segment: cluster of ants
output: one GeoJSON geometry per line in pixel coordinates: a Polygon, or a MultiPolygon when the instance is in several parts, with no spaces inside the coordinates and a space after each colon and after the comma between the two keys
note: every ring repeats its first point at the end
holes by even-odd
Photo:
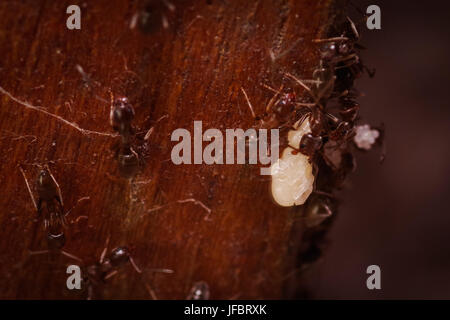
{"type": "Polygon", "coordinates": [[[353,88],[354,80],[366,71],[370,77],[374,77],[374,71],[368,69],[360,59],[359,51],[363,48],[359,43],[359,34],[355,25],[351,19],[347,17],[345,31],[338,37],[312,40],[319,45],[320,61],[318,66],[313,72],[313,79],[303,80],[288,72],[284,73],[284,78],[292,80],[308,93],[307,101],[299,99],[294,89],[284,89],[283,83],[278,90],[264,84],[262,86],[274,93],[261,116],[256,115],[245,91],[241,88],[249,106],[253,118],[258,121],[262,127],[267,127],[291,130],[299,127],[305,121],[309,121],[310,133],[304,134],[298,146],[288,145],[296,151],[307,156],[311,163],[315,165],[321,157],[334,171],[343,170],[347,172],[349,168],[345,168],[345,161],[341,161],[341,165],[337,166],[335,161],[326,153],[327,142],[335,150],[347,148],[356,134],[355,130],[360,106],[356,99],[358,95],[357,91],[353,88]]]}
{"type": "MultiPolygon", "coordinates": [[[[301,79],[288,72],[284,73],[284,79],[292,81],[308,94],[305,98],[299,99],[294,88],[285,88],[283,83],[278,90],[264,84],[262,86],[274,93],[261,116],[256,115],[245,91],[241,88],[251,112],[253,118],[258,121],[260,127],[277,128],[281,130],[294,130],[301,126],[304,121],[309,121],[310,132],[304,135],[298,145],[288,145],[296,153],[306,155],[313,166],[314,174],[317,179],[314,193],[306,203],[306,215],[305,220],[308,227],[317,227],[327,218],[331,216],[337,204],[334,197],[331,193],[333,188],[343,183],[347,174],[353,170],[355,166],[352,149],[362,149],[355,141],[358,127],[356,123],[358,119],[360,106],[356,99],[359,95],[353,86],[356,79],[366,72],[370,77],[374,77],[374,71],[368,69],[360,59],[360,50],[364,48],[359,44],[359,33],[353,21],[347,16],[344,26],[344,31],[338,36],[325,39],[316,39],[312,41],[319,46],[320,61],[318,67],[313,71],[312,79],[301,79]],[[318,176],[318,166],[325,169],[326,173],[318,176]],[[317,190],[318,185],[326,190],[317,190]],[[320,179],[327,176],[326,181],[320,179]]],[[[382,143],[383,132],[381,127],[376,134],[378,143],[382,143]]]]}
{"type": "MultiPolygon", "coordinates": [[[[66,242],[65,230],[67,227],[66,217],[70,212],[65,213],[62,199],[61,190],[56,180],[50,170],[47,166],[40,170],[36,182],[36,188],[38,196],[37,204],[32,194],[31,189],[26,178],[25,179],[33,203],[37,211],[38,218],[43,218],[47,239],[48,249],[49,250],[30,252],[31,255],[49,253],[60,253],[72,259],[83,262],[83,260],[63,250],[66,242]]],[[[99,294],[95,289],[106,283],[108,279],[117,274],[119,269],[129,263],[133,266],[134,270],[138,273],[142,273],[141,269],[137,266],[132,257],[129,249],[125,246],[116,247],[107,254],[109,238],[108,237],[106,245],[101,254],[99,261],[91,265],[82,267],[84,288],[86,288],[87,294],[87,298],[91,299],[99,294]]],[[[151,269],[150,271],[154,272],[173,273],[171,269],[151,269]]],[[[21,167],[20,169],[25,178],[25,175],[21,167]]]]}
{"type": "MultiPolygon", "coordinates": [[[[34,198],[30,186],[23,170],[19,165],[19,167],[23,175],[34,206],[37,212],[38,219],[43,218],[47,238],[48,250],[32,252],[30,254],[60,253],[72,259],[82,262],[81,259],[63,250],[66,242],[65,230],[67,226],[66,217],[72,209],[65,214],[61,190],[57,181],[47,164],[45,167],[40,169],[36,182],[37,203],[34,198]]],[[[125,246],[116,247],[107,254],[109,237],[99,260],[94,264],[82,267],[84,288],[87,292],[87,298],[91,299],[99,295],[98,288],[106,283],[108,279],[117,274],[119,269],[130,263],[136,272],[141,275],[142,271],[137,265],[132,257],[129,249],[125,246]]],[[[115,99],[111,93],[111,100],[110,123],[112,127],[121,136],[121,144],[119,154],[119,165],[129,176],[137,165],[138,156],[132,147],[132,140],[133,134],[132,121],[135,115],[133,106],[129,103],[127,98],[123,97],[115,99]]],[[[186,299],[197,300],[204,300],[209,299],[209,286],[205,281],[195,282],[186,299]]],[[[174,273],[169,269],[150,269],[151,272],[174,273]]],[[[156,295],[150,287],[146,286],[152,298],[157,299],[156,295]]]]}

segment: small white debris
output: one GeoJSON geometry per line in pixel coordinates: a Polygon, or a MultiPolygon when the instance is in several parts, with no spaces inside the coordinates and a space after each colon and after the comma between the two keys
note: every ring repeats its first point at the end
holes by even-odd
{"type": "MultiPolygon", "coordinates": [[[[307,156],[300,153],[296,153],[294,149],[287,147],[284,150],[280,159],[271,166],[272,184],[272,195],[276,203],[285,207],[304,204],[307,199],[313,191],[314,177],[312,170],[312,166],[307,156]]],[[[295,126],[299,128],[288,133],[288,137],[289,145],[296,146],[300,144],[300,141],[304,134],[311,132],[310,128],[309,119],[307,119],[298,127],[298,121],[295,126]]]]}
{"type": "Polygon", "coordinates": [[[356,129],[356,134],[354,138],[354,141],[358,148],[366,150],[370,150],[372,146],[380,135],[379,131],[374,129],[372,130],[369,125],[365,124],[366,125],[357,126],[356,129]]]}

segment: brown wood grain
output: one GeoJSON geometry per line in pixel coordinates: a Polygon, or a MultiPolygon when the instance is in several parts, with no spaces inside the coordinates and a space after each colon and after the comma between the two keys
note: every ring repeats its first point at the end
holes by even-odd
{"type": "Polygon", "coordinates": [[[109,248],[126,244],[131,250],[135,261],[145,271],[140,275],[128,266],[123,268],[102,287],[100,297],[151,299],[148,288],[152,288],[159,299],[181,299],[186,297],[193,283],[202,280],[208,282],[213,299],[290,297],[300,283],[288,275],[298,267],[297,253],[302,235],[294,220],[296,208],[280,208],[272,201],[269,190],[270,178],[259,175],[259,167],[254,165],[174,165],[169,158],[173,143],[169,137],[176,128],[185,128],[193,132],[193,120],[203,120],[203,129],[249,128],[255,125],[241,90],[245,89],[257,113],[261,113],[273,94],[260,84],[278,87],[285,71],[308,79],[318,62],[317,49],[311,40],[324,35],[333,17],[333,1],[190,1],[173,1],[174,12],[162,1],[82,1],[82,30],[66,30],[68,1],[0,1],[0,184],[2,188],[0,195],[0,298],[85,298],[85,292],[69,291],[66,287],[66,266],[77,262],[59,254],[30,255],[29,251],[47,250],[42,221],[38,219],[18,165],[22,166],[36,198],[35,182],[40,166],[48,164],[60,186],[66,211],[74,207],[70,214],[65,251],[82,259],[85,266],[97,261],[109,236],[109,248]],[[117,152],[120,142],[109,125],[109,89],[115,94],[128,97],[137,112],[133,123],[143,165],[134,179],[125,179],[118,170],[117,152]],[[133,16],[145,10],[148,20],[140,19],[134,28],[129,28],[133,16]],[[167,268],[175,270],[173,274],[152,273],[151,268],[167,268]],[[142,138],[153,125],[155,129],[147,142],[142,138]],[[86,73],[84,79],[78,66],[86,73]]]}

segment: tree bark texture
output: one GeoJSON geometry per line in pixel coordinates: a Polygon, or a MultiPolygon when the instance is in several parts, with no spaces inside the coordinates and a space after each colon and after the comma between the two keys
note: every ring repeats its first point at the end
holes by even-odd
{"type": "Polygon", "coordinates": [[[71,264],[86,266],[96,263],[108,240],[108,249],[127,245],[135,262],[143,271],[139,274],[128,264],[98,288],[95,298],[185,299],[195,281],[204,281],[209,284],[212,299],[292,298],[301,285],[295,270],[302,266],[298,253],[307,245],[304,228],[297,218],[299,208],[283,208],[275,204],[270,195],[270,176],[261,176],[257,165],[174,165],[171,160],[171,133],[178,128],[186,128],[193,134],[193,120],[203,121],[203,129],[250,128],[256,125],[241,89],[245,90],[256,114],[261,114],[273,94],[261,84],[277,88],[284,82],[283,73],[287,72],[309,79],[319,60],[315,38],[325,37],[338,12],[335,1],[290,0],[262,1],[87,1],[81,3],[81,30],[68,30],[66,8],[75,3],[64,1],[7,1],[0,2],[0,180],[2,188],[0,200],[0,298],[84,299],[87,292],[66,289],[66,267],[71,264]],[[48,249],[42,218],[37,216],[24,177],[29,183],[32,194],[37,200],[36,181],[40,168],[47,164],[60,187],[68,222],[64,251],[81,259],[77,261],[58,251],[40,254],[36,252],[48,249]],[[110,91],[116,96],[126,96],[135,109],[133,146],[139,157],[139,169],[133,177],[124,176],[119,167],[120,139],[109,125],[110,91]],[[173,273],[152,272],[156,268],[172,269],[173,273]]]}

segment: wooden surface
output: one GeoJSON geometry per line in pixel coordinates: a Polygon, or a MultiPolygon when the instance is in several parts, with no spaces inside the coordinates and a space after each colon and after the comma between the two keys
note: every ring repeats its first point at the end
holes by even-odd
{"type": "Polygon", "coordinates": [[[194,282],[202,280],[208,282],[213,299],[292,297],[300,285],[293,272],[299,265],[297,252],[301,246],[302,232],[294,220],[296,209],[279,207],[272,201],[269,190],[270,178],[259,175],[259,167],[254,165],[174,165],[169,158],[174,142],[169,141],[172,130],[183,127],[193,132],[193,120],[203,120],[203,129],[250,128],[255,124],[240,88],[245,88],[257,114],[261,112],[273,94],[260,84],[278,87],[285,71],[307,79],[318,62],[317,48],[310,40],[324,35],[333,17],[332,1],[175,1],[173,11],[162,1],[88,1],[82,5],[81,30],[66,30],[66,8],[73,2],[59,1],[3,1],[0,5],[0,182],[2,189],[0,196],[0,298],[85,298],[85,292],[66,290],[66,266],[77,262],[61,254],[30,255],[29,251],[47,250],[42,221],[38,219],[18,165],[22,166],[36,198],[35,182],[40,166],[48,165],[60,186],[66,211],[74,207],[68,216],[67,242],[63,250],[80,258],[86,266],[97,261],[109,236],[109,247],[128,246],[143,273],[138,275],[129,265],[123,268],[102,287],[101,298],[151,298],[150,287],[159,299],[185,299],[194,282]],[[140,171],[133,179],[123,178],[118,169],[117,153],[120,142],[109,125],[109,89],[116,95],[127,96],[137,112],[133,124],[136,133],[135,144],[141,159],[140,171]],[[151,268],[168,268],[174,270],[173,274],[152,273],[151,268]],[[154,130],[147,142],[143,137],[153,125],[154,130]],[[133,25],[134,14],[140,14],[137,23],[133,25]]]}

